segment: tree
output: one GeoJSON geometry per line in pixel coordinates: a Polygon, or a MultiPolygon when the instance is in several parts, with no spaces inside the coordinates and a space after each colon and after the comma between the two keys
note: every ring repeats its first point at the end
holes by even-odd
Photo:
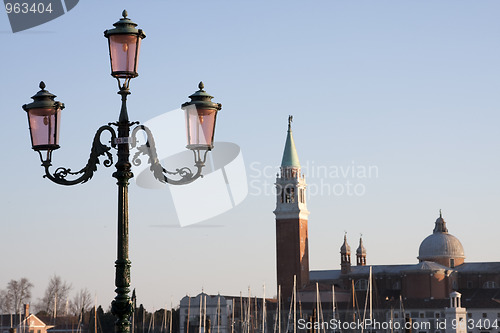
{"type": "Polygon", "coordinates": [[[11,306],[8,298],[7,297],[7,292],[4,290],[0,290],[0,314],[6,314],[10,312],[11,306]]]}
{"type": "Polygon", "coordinates": [[[90,292],[85,288],[86,289],[81,289],[74,297],[71,303],[71,310],[73,314],[77,315],[82,311],[86,312],[90,310],[92,306],[92,296],[90,292]]]}
{"type": "Polygon", "coordinates": [[[19,314],[22,308],[22,305],[29,302],[31,298],[31,289],[33,288],[33,284],[26,278],[22,278],[18,280],[10,280],[7,285],[5,293],[5,300],[3,306],[6,306],[8,311],[12,313],[19,314]]]}
{"type": "Polygon", "coordinates": [[[45,291],[44,297],[40,299],[38,304],[39,310],[45,311],[51,315],[55,317],[59,314],[66,313],[67,309],[67,305],[69,293],[71,285],[66,282],[62,280],[60,276],[54,275],[50,280],[48,285],[45,291]]]}

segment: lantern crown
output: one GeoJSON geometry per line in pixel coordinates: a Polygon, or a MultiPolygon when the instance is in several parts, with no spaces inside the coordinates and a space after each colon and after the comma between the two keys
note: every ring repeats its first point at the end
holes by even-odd
{"type": "Polygon", "coordinates": [[[142,30],[136,28],[137,24],[127,17],[129,15],[125,9],[122,13],[122,18],[114,24],[115,28],[107,30],[104,33],[105,37],[108,37],[112,35],[121,34],[130,34],[137,35],[141,38],[144,39],[146,36],[142,30]]]}
{"type": "Polygon", "coordinates": [[[37,92],[33,97],[32,95],[33,102],[28,104],[23,104],[23,109],[26,111],[36,108],[53,108],[55,107],[60,109],[64,109],[64,104],[54,100],[56,96],[45,89],[46,85],[42,80],[39,85],[41,90],[37,92]]]}
{"type": "Polygon", "coordinates": [[[211,102],[214,97],[209,94],[204,90],[204,86],[203,82],[200,82],[198,86],[199,90],[195,92],[191,95],[188,97],[192,100],[183,104],[182,103],[182,108],[184,108],[190,105],[195,105],[196,107],[205,108],[209,108],[217,110],[221,110],[222,106],[220,103],[211,102]]]}

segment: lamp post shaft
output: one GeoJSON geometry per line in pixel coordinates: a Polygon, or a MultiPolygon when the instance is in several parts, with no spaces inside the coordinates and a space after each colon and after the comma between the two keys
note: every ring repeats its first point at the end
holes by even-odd
{"type": "Polygon", "coordinates": [[[118,92],[122,97],[122,105],[118,125],[118,139],[125,139],[118,142],[118,159],[116,165],[116,172],[112,175],[117,179],[118,191],[118,232],[117,259],[115,263],[116,270],[115,281],[115,291],[117,295],[112,303],[112,312],[117,318],[115,325],[115,332],[120,333],[126,333],[130,332],[130,317],[133,311],[133,307],[129,296],[130,288],[130,261],[128,257],[129,248],[128,245],[129,235],[128,226],[128,187],[129,181],[133,176],[129,159],[130,155],[130,149],[128,141],[130,130],[130,124],[127,112],[126,103],[127,95],[131,93],[127,88],[123,88],[118,92]]]}

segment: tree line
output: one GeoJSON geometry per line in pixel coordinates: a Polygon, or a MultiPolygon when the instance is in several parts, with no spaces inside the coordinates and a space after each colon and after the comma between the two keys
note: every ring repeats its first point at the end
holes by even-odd
{"type": "Polygon", "coordinates": [[[70,297],[71,285],[65,281],[58,275],[53,275],[50,279],[42,298],[32,303],[32,288],[35,286],[28,279],[24,277],[17,280],[12,279],[7,284],[6,289],[0,289],[0,314],[18,314],[22,313],[24,304],[32,304],[30,311],[35,313],[42,312],[54,317],[60,315],[73,315],[78,314],[82,311],[89,311],[93,305],[91,292],[85,288],[78,291],[74,294],[72,300],[70,297]]]}
{"type": "MultiPolygon", "coordinates": [[[[101,306],[95,307],[91,293],[85,288],[78,291],[70,298],[71,285],[57,275],[53,275],[50,279],[42,298],[32,303],[32,290],[34,286],[27,278],[21,278],[17,280],[10,280],[4,290],[0,288],[0,314],[23,314],[23,304],[30,304],[30,312],[34,313],[48,324],[54,325],[58,327],[71,327],[80,326],[84,331],[93,332],[109,332],[114,330],[115,317],[111,314],[110,309],[104,311],[101,306]]],[[[142,304],[135,306],[135,290],[132,296],[135,310],[132,319],[134,327],[134,332],[141,333],[151,332],[156,333],[172,333],[179,332],[179,310],[172,310],[172,315],[169,310],[161,309],[151,313],[147,311],[142,304]]]]}

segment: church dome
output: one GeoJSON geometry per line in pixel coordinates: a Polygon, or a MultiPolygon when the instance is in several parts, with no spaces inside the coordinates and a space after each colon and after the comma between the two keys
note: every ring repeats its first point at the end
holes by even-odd
{"type": "Polygon", "coordinates": [[[424,239],[420,245],[418,259],[421,261],[442,261],[448,263],[450,259],[460,259],[462,262],[465,257],[463,247],[460,241],[454,236],[448,233],[446,223],[442,217],[441,212],[439,217],[436,221],[433,233],[424,239]]]}
{"type": "Polygon", "coordinates": [[[428,260],[434,258],[442,257],[461,258],[465,258],[464,251],[463,247],[460,241],[454,236],[450,234],[440,233],[435,233],[425,238],[421,244],[419,250],[419,260],[428,260]]]}

